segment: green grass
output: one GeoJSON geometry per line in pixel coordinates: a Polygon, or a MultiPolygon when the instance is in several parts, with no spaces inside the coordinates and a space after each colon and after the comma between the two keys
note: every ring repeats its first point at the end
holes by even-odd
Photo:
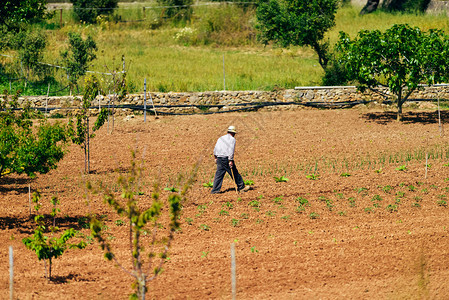
{"type": "MultiPolygon", "coordinates": [[[[123,54],[125,59],[130,92],[143,92],[143,80],[147,78],[147,90],[167,92],[172,91],[199,91],[230,90],[271,90],[278,87],[287,88],[320,84],[323,72],[318,63],[316,54],[309,48],[295,47],[284,49],[260,45],[255,38],[257,33],[254,28],[254,16],[235,8],[225,8],[213,5],[194,7],[194,19],[188,26],[198,30],[201,40],[193,46],[177,41],[174,37],[184,27],[181,25],[156,27],[154,17],[158,13],[146,8],[147,21],[141,22],[117,23],[111,21],[96,25],[78,25],[71,19],[69,10],[63,10],[63,28],[59,29],[59,12],[51,21],[50,25],[45,26],[49,35],[49,43],[45,57],[45,62],[59,64],[59,53],[66,47],[67,33],[73,31],[80,32],[84,36],[92,34],[98,46],[97,59],[89,69],[101,72],[122,68],[121,58],[123,54]],[[216,22],[214,32],[206,27],[210,22],[216,22]],[[223,81],[223,56],[225,63],[226,87],[223,81]],[[232,41],[231,46],[224,41],[232,41]],[[208,37],[202,39],[201,34],[208,37]]],[[[405,23],[425,29],[437,28],[449,31],[449,19],[442,15],[391,14],[383,12],[377,12],[363,16],[359,15],[360,8],[345,7],[339,9],[336,18],[336,25],[325,37],[333,46],[338,39],[338,31],[345,31],[353,38],[360,29],[377,29],[384,30],[397,23],[405,23]]],[[[143,17],[142,2],[135,6],[122,7],[116,12],[125,20],[137,20],[143,17]]],[[[47,85],[43,84],[36,89],[30,90],[25,94],[45,94],[47,85]]],[[[60,71],[54,76],[61,86],[66,85],[64,72],[60,71]]],[[[0,89],[9,89],[9,81],[2,80],[0,84],[0,89]]],[[[102,80],[109,80],[107,75],[102,80]]]]}

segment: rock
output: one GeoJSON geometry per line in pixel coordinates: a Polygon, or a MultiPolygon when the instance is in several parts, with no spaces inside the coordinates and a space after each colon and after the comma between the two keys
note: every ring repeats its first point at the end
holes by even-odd
{"type": "Polygon", "coordinates": [[[125,121],[129,121],[134,118],[135,118],[135,115],[131,114],[133,115],[127,115],[123,120],[125,121]]]}

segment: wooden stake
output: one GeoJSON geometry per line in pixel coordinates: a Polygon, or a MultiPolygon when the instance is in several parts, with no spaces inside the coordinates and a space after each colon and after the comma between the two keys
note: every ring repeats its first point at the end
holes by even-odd
{"type": "Polygon", "coordinates": [[[235,245],[233,242],[231,245],[231,279],[232,295],[232,299],[235,300],[236,298],[236,268],[235,249],[235,245]]]}
{"type": "Polygon", "coordinates": [[[14,296],[14,274],[13,267],[14,263],[13,262],[13,250],[12,246],[9,246],[9,256],[10,274],[10,300],[13,300],[14,296]]]}
{"type": "Polygon", "coordinates": [[[147,99],[146,94],[146,77],[144,80],[144,122],[146,122],[146,103],[147,99]]]}
{"type": "Polygon", "coordinates": [[[29,186],[29,190],[28,188],[29,192],[29,213],[31,217],[31,192],[30,183],[29,186]]]}
{"type": "Polygon", "coordinates": [[[231,177],[234,183],[235,187],[236,194],[238,195],[238,189],[237,184],[234,178],[233,171],[233,169],[230,165],[231,173],[231,177]]]}

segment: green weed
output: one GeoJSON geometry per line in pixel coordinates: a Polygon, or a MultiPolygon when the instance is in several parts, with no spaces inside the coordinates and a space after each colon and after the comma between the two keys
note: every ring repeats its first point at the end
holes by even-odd
{"type": "Polygon", "coordinates": [[[199,228],[202,230],[207,231],[209,231],[211,229],[209,225],[205,224],[200,224],[199,228]]]}
{"type": "Polygon", "coordinates": [[[319,179],[320,175],[318,174],[310,174],[306,176],[306,178],[311,180],[315,180],[319,179]]]}
{"type": "Polygon", "coordinates": [[[212,188],[213,186],[213,184],[210,180],[209,182],[203,183],[203,187],[212,188]]]}
{"type": "Polygon", "coordinates": [[[406,165],[402,165],[396,168],[395,169],[399,171],[406,171],[407,169],[406,165]]]}
{"type": "Polygon", "coordinates": [[[315,212],[311,212],[309,215],[309,218],[312,219],[318,219],[319,218],[319,214],[315,212]]]}
{"type": "Polygon", "coordinates": [[[394,204],[391,204],[387,205],[385,209],[389,212],[391,213],[393,212],[397,212],[398,210],[398,206],[394,204]]]}
{"type": "Polygon", "coordinates": [[[309,202],[306,198],[300,197],[299,197],[294,200],[298,202],[303,206],[310,206],[309,202]]]}
{"type": "Polygon", "coordinates": [[[289,180],[289,179],[283,176],[279,176],[281,177],[274,177],[275,181],[279,183],[282,182],[288,182],[289,180]]]}

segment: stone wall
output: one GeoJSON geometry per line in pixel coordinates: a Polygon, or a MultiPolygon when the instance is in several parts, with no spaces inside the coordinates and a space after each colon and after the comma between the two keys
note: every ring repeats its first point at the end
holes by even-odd
{"type": "MultiPolygon", "coordinates": [[[[332,103],[370,101],[380,103],[386,100],[391,100],[387,90],[383,91],[384,95],[368,91],[361,93],[354,86],[334,87],[318,87],[298,87],[294,89],[271,91],[223,91],[207,92],[151,93],[151,98],[157,111],[176,113],[191,113],[227,111],[242,107],[261,104],[273,104],[272,109],[302,109],[303,105],[291,105],[291,103],[299,104],[320,103],[332,103]]],[[[48,97],[42,96],[40,97],[20,97],[19,103],[30,101],[32,107],[48,108],[53,113],[67,113],[80,106],[81,96],[48,97]]],[[[413,93],[409,101],[427,99],[431,100],[438,99],[449,99],[449,84],[426,87],[413,93]]],[[[115,101],[115,105],[144,106],[144,94],[129,94],[121,101],[115,101]]],[[[92,104],[94,107],[107,106],[112,97],[98,96],[92,104]]],[[[153,109],[149,94],[147,94],[147,109],[153,109]]],[[[118,110],[128,113],[132,110],[128,109],[118,110]]]]}

